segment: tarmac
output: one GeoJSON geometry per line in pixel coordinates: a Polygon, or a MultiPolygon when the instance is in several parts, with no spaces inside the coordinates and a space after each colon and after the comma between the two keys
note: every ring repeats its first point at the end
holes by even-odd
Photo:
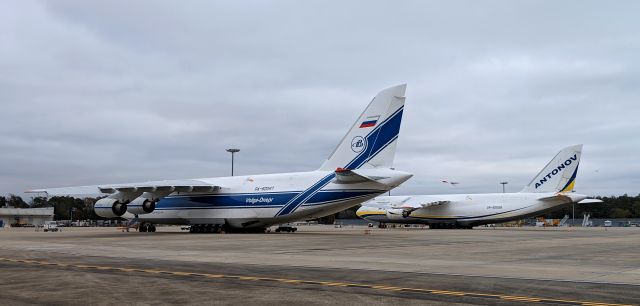
{"type": "Polygon", "coordinates": [[[320,225],[300,226],[297,233],[237,234],[191,234],[176,227],[159,227],[156,233],[123,232],[113,228],[64,228],[62,232],[47,233],[26,229],[0,229],[0,305],[110,305],[114,304],[157,305],[181,304],[228,305],[260,304],[351,305],[371,304],[436,305],[640,305],[640,228],[478,228],[471,230],[435,230],[416,228],[369,229],[363,226],[336,227],[320,225]]]}

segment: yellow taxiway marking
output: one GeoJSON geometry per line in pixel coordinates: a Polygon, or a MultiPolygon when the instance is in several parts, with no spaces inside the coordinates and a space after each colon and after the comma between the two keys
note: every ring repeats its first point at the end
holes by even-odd
{"type": "Polygon", "coordinates": [[[500,298],[505,300],[522,301],[535,302],[539,302],[542,300],[538,298],[525,297],[521,296],[500,296],[500,298]]]}
{"type": "Polygon", "coordinates": [[[449,295],[462,296],[466,295],[468,293],[462,292],[454,292],[450,291],[436,290],[429,290],[430,293],[437,294],[449,295]]]}
{"type": "Polygon", "coordinates": [[[502,295],[498,294],[490,294],[427,289],[419,288],[396,287],[396,286],[350,283],[326,281],[318,281],[291,279],[262,277],[256,276],[245,276],[214,274],[197,273],[178,271],[169,271],[153,269],[139,269],[118,267],[63,263],[7,258],[0,257],[0,261],[28,264],[55,266],[85,269],[106,270],[111,270],[125,272],[133,272],[157,274],[161,273],[169,275],[215,278],[228,278],[246,281],[275,281],[285,283],[307,284],[324,286],[341,287],[353,287],[389,291],[398,291],[414,292],[437,295],[458,296],[499,299],[525,303],[534,303],[538,302],[549,303],[561,303],[567,305],[594,306],[632,306],[625,304],[615,304],[590,301],[581,301],[534,297],[502,295]]]}

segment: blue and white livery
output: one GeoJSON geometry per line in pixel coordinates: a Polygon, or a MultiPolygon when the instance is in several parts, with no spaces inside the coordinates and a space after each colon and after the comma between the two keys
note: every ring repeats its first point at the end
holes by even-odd
{"type": "Polygon", "coordinates": [[[534,178],[521,192],[513,193],[479,194],[422,195],[406,196],[381,196],[367,202],[357,211],[357,215],[362,218],[383,223],[429,224],[430,228],[470,228],[477,225],[490,224],[522,219],[531,216],[536,216],[570,203],[592,203],[601,201],[573,192],[582,150],[582,145],[574,145],[561,150],[534,178]]]}
{"type": "Polygon", "coordinates": [[[45,192],[49,195],[81,195],[101,193],[109,195],[98,201],[94,208],[98,215],[109,218],[116,217],[137,218],[146,224],[180,224],[191,225],[207,231],[221,229],[263,229],[271,225],[306,219],[326,216],[351,207],[382,194],[408,180],[413,175],[392,169],[404,108],[406,85],[400,85],[383,90],[377,94],[355,122],[336,148],[318,170],[307,172],[287,173],[161,181],[106,185],[39,189],[30,192],[45,192]]]}

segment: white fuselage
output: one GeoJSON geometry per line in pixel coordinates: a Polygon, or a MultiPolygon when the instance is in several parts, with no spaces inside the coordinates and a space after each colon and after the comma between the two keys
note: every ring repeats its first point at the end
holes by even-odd
{"type": "MultiPolygon", "coordinates": [[[[357,211],[357,215],[367,220],[385,223],[427,224],[440,223],[452,223],[469,226],[504,222],[534,216],[572,202],[570,198],[561,198],[550,200],[539,200],[540,198],[552,196],[556,193],[497,193],[493,194],[469,194],[435,195],[401,196],[379,197],[367,202],[357,211]],[[395,210],[391,208],[402,203],[414,203],[418,204],[435,202],[438,201],[450,201],[445,204],[429,206],[412,211],[408,216],[404,217],[395,210]]],[[[586,196],[572,195],[574,201],[586,198],[586,196]]]]}
{"type": "MultiPolygon", "coordinates": [[[[263,227],[302,219],[319,217],[335,213],[373,198],[389,190],[410,178],[410,174],[401,171],[389,170],[392,174],[384,180],[347,184],[337,182],[333,171],[320,171],[212,178],[198,180],[218,186],[234,186],[229,188],[224,187],[212,193],[174,193],[158,201],[152,213],[137,215],[141,221],[164,224],[227,224],[233,227],[263,227]]],[[[133,218],[128,212],[124,217],[133,218]]]]}

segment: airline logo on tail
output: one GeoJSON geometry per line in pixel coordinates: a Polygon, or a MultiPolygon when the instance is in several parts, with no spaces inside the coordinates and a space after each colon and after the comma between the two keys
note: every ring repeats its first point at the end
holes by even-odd
{"type": "Polygon", "coordinates": [[[357,136],[352,140],[351,145],[351,147],[354,152],[359,153],[363,151],[366,147],[366,141],[363,137],[359,136],[357,136]]]}
{"type": "Polygon", "coordinates": [[[555,168],[545,176],[538,182],[536,182],[535,187],[536,189],[541,186],[554,176],[561,172],[563,169],[569,166],[575,161],[577,161],[577,154],[573,154],[575,155],[566,160],[558,166],[555,168]]]}
{"type": "Polygon", "coordinates": [[[370,116],[365,119],[365,121],[363,121],[359,127],[359,128],[363,128],[374,127],[377,123],[380,117],[380,115],[376,115],[378,116],[370,116]]]}

